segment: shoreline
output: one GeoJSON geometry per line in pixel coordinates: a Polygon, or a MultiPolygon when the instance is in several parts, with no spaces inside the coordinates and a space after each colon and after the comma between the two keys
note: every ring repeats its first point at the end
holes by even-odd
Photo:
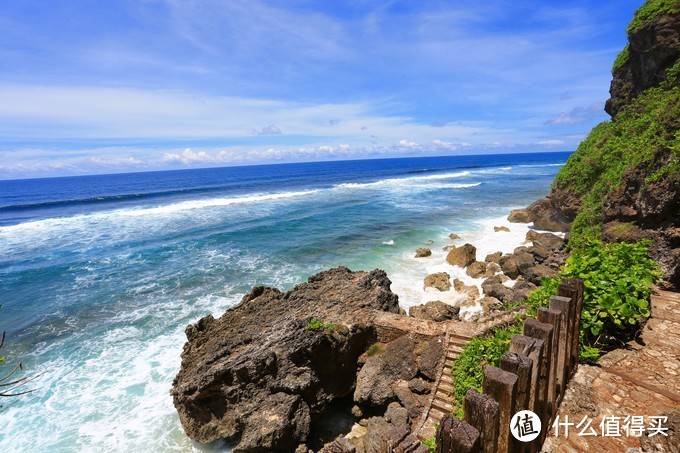
{"type": "MultiPolygon", "coordinates": [[[[487,255],[499,252],[503,255],[512,254],[519,247],[530,246],[532,241],[526,239],[527,234],[531,231],[538,233],[549,233],[564,239],[565,234],[536,229],[532,223],[518,223],[510,222],[507,215],[482,219],[473,222],[480,228],[466,231],[451,231],[423,244],[418,244],[408,252],[404,252],[404,259],[412,263],[412,268],[400,272],[387,274],[392,281],[392,290],[400,297],[399,304],[408,314],[410,309],[434,301],[439,301],[460,309],[461,320],[471,321],[476,316],[482,314],[482,306],[478,300],[485,296],[482,285],[488,277],[473,278],[467,272],[467,268],[449,264],[445,259],[451,247],[459,247],[465,244],[472,244],[476,249],[476,261],[484,261],[487,255]],[[451,288],[445,292],[432,287],[424,288],[424,281],[427,276],[444,272],[450,275],[451,288]],[[473,304],[468,303],[470,286],[476,287],[480,293],[473,304]],[[431,255],[426,257],[415,257],[416,249],[420,247],[431,249],[431,255]],[[461,290],[456,290],[453,283],[456,278],[466,286],[461,290]],[[451,239],[447,234],[455,234],[460,236],[456,239],[451,239]],[[509,231],[494,231],[497,227],[509,229],[509,231]]],[[[518,280],[510,279],[502,283],[511,289],[518,280]]],[[[506,275],[501,270],[494,275],[506,275]]]]}

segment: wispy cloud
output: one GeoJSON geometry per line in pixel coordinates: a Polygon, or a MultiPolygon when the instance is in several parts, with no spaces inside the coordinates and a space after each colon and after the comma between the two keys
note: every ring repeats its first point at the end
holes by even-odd
{"type": "Polygon", "coordinates": [[[437,153],[573,149],[592,125],[605,118],[600,107],[608,95],[610,62],[625,42],[624,29],[639,1],[589,2],[570,0],[556,4],[533,0],[511,4],[500,0],[445,2],[269,2],[258,0],[153,0],[131,4],[112,0],[103,16],[99,5],[65,4],[55,12],[17,1],[6,7],[0,20],[5,37],[0,43],[3,71],[0,78],[0,174],[38,172],[47,174],[247,163],[437,153]]]}

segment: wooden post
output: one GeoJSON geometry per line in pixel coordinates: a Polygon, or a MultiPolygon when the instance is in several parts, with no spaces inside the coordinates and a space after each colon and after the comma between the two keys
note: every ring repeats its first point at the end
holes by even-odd
{"type": "Polygon", "coordinates": [[[480,394],[472,387],[467,393],[464,400],[464,420],[479,430],[480,436],[481,451],[484,453],[495,453],[497,449],[499,430],[499,404],[490,396],[486,394],[480,394]]]}
{"type": "Polygon", "coordinates": [[[570,300],[568,307],[569,311],[568,317],[569,321],[566,353],[565,380],[565,385],[574,370],[577,362],[577,350],[574,350],[574,339],[578,332],[576,325],[576,307],[578,295],[578,287],[574,284],[565,279],[558,287],[558,296],[566,298],[570,300]]]}
{"type": "Polygon", "coordinates": [[[436,452],[441,453],[477,453],[481,452],[480,445],[480,435],[479,431],[468,423],[450,415],[446,414],[440,423],[436,437],[436,452]]]}
{"type": "MultiPolygon", "coordinates": [[[[554,327],[552,323],[544,323],[532,318],[527,318],[524,323],[524,335],[544,341],[544,351],[543,358],[540,369],[539,389],[541,412],[537,414],[541,417],[541,421],[547,426],[551,420],[553,415],[554,395],[555,395],[554,384],[550,384],[554,380],[553,367],[554,357],[556,357],[556,347],[553,339],[554,327]]],[[[543,308],[539,308],[538,312],[539,320],[543,310],[550,312],[550,310],[543,308]]],[[[559,323],[559,312],[555,312],[554,315],[559,323]]]]}
{"type": "MultiPolygon", "coordinates": [[[[571,352],[572,362],[571,375],[575,372],[578,361],[579,342],[584,290],[584,282],[580,279],[563,279],[562,286],[567,286],[575,289],[574,321],[571,352]]],[[[558,287],[558,296],[566,296],[566,294],[561,294],[558,287]]]]}
{"type": "Polygon", "coordinates": [[[506,453],[511,451],[509,439],[510,433],[510,419],[512,415],[511,411],[514,406],[516,394],[517,375],[492,366],[487,366],[484,371],[483,392],[491,396],[499,405],[499,426],[498,447],[496,451],[499,453],[506,453]]]}
{"type": "Polygon", "coordinates": [[[539,380],[543,358],[544,340],[530,337],[523,335],[515,335],[511,340],[509,351],[529,357],[532,361],[531,379],[530,388],[529,399],[527,408],[541,417],[542,411],[541,400],[545,402],[545,398],[540,399],[547,389],[547,380],[543,386],[541,386],[539,380]]]}
{"type": "MultiPolygon", "coordinates": [[[[516,395],[515,402],[510,412],[511,418],[517,411],[528,409],[528,403],[531,390],[530,388],[531,382],[531,373],[533,365],[533,361],[529,357],[512,352],[507,352],[500,358],[500,369],[513,373],[517,375],[516,395]]],[[[516,440],[513,435],[509,439],[510,448],[513,453],[522,453],[528,445],[522,443],[516,440]]]]}
{"type": "Polygon", "coordinates": [[[566,382],[568,375],[569,354],[571,353],[571,341],[570,334],[572,329],[573,321],[570,317],[572,302],[569,298],[557,296],[550,297],[550,308],[560,311],[562,314],[559,331],[557,336],[559,348],[557,361],[556,386],[558,395],[556,400],[558,405],[562,398],[566,387],[566,382]]]}

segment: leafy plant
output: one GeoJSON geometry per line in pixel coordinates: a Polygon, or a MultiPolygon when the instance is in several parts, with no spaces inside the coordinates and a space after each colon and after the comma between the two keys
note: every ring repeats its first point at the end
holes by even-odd
{"type": "Polygon", "coordinates": [[[628,32],[630,33],[648,24],[658,16],[666,14],[676,14],[680,12],[680,1],[676,0],[647,0],[635,13],[634,17],[628,27],[628,32]]]}
{"type": "Polygon", "coordinates": [[[324,320],[316,318],[317,317],[312,317],[307,325],[307,329],[312,331],[316,331],[322,329],[335,329],[336,325],[329,322],[325,322],[324,320]]]}
{"type": "Polygon", "coordinates": [[[507,350],[513,335],[521,333],[522,329],[520,325],[513,325],[509,327],[492,329],[488,336],[473,338],[463,349],[460,355],[453,364],[452,372],[454,401],[454,407],[459,417],[463,415],[463,400],[469,388],[474,388],[481,392],[482,388],[484,368],[488,365],[498,366],[501,357],[507,350]]]}
{"type": "Polygon", "coordinates": [[[385,352],[385,346],[379,343],[375,343],[369,347],[365,353],[368,357],[370,357],[374,355],[379,355],[385,352]]]}

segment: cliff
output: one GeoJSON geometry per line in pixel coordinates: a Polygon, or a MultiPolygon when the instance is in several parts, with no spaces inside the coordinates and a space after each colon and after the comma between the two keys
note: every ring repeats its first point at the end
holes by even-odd
{"type": "Polygon", "coordinates": [[[629,43],[616,60],[606,110],[613,118],[596,126],[558,174],[550,194],[527,208],[529,218],[541,229],[570,232],[570,248],[575,249],[586,247],[590,238],[612,241],[650,239],[652,255],[663,265],[666,284],[680,289],[680,0],[650,0],[638,10],[628,29],[629,43]]]}

